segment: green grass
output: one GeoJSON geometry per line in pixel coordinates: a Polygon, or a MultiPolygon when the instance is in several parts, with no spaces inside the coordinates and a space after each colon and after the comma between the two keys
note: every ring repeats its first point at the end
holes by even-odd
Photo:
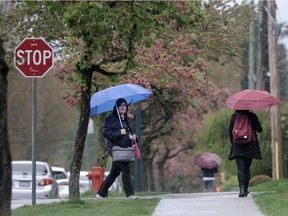
{"type": "MultiPolygon", "coordinates": [[[[155,198],[151,199],[140,199],[130,200],[126,199],[124,194],[109,192],[109,199],[95,199],[95,192],[89,191],[81,195],[82,200],[72,201],[65,201],[57,202],[49,204],[39,204],[31,206],[26,205],[12,210],[11,216],[77,216],[87,216],[91,215],[96,216],[125,216],[129,215],[142,216],[151,216],[153,212],[160,200],[155,198]]],[[[152,193],[147,193],[142,192],[136,194],[142,196],[149,195],[155,195],[152,193]]]]}
{"type": "Polygon", "coordinates": [[[110,199],[102,200],[94,200],[66,201],[56,203],[46,204],[39,204],[31,206],[23,206],[19,208],[12,210],[11,216],[68,216],[87,216],[91,215],[108,216],[125,216],[133,214],[139,216],[151,216],[160,199],[145,199],[131,200],[115,198],[110,199]]]}
{"type": "Polygon", "coordinates": [[[255,202],[258,206],[263,214],[266,216],[287,216],[288,212],[288,180],[286,179],[281,179],[283,180],[271,181],[267,182],[251,187],[251,191],[254,192],[259,192],[259,194],[253,195],[255,202]]]}

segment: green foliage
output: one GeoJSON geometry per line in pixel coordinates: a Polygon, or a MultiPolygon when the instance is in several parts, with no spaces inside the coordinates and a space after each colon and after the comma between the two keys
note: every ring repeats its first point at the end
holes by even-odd
{"type": "Polygon", "coordinates": [[[288,72],[288,68],[287,53],[286,48],[284,44],[279,44],[278,46],[278,50],[279,56],[278,54],[279,62],[280,83],[280,97],[281,101],[286,100],[287,102],[288,82],[288,77],[287,79],[288,72]]]}
{"type": "Polygon", "coordinates": [[[169,5],[165,3],[155,4],[151,2],[141,2],[141,4],[132,2],[117,2],[113,3],[101,2],[84,2],[76,4],[71,4],[66,13],[63,21],[69,25],[71,36],[81,38],[85,41],[87,48],[91,51],[103,54],[109,53],[113,56],[112,43],[117,37],[122,41],[118,44],[123,48],[126,48],[132,41],[141,40],[146,35],[157,29],[163,29],[163,25],[157,21],[163,10],[163,9],[169,5]]]}
{"type": "Polygon", "coordinates": [[[224,110],[214,114],[207,115],[204,120],[204,125],[200,134],[197,147],[197,152],[207,151],[215,153],[221,157],[222,161],[221,170],[224,171],[227,177],[234,173],[233,168],[234,170],[234,163],[232,163],[227,159],[229,155],[231,145],[228,136],[228,127],[231,115],[234,112],[228,109],[224,110]]]}
{"type": "Polygon", "coordinates": [[[251,185],[249,186],[254,186],[260,184],[264,182],[270,181],[272,180],[271,177],[270,177],[266,175],[259,175],[255,176],[251,179],[249,184],[251,185]]]}
{"type": "Polygon", "coordinates": [[[282,132],[282,137],[283,149],[283,153],[284,155],[288,155],[288,144],[287,146],[288,138],[288,120],[287,122],[288,116],[288,104],[286,103],[281,106],[281,116],[282,132]]]}
{"type": "Polygon", "coordinates": [[[238,190],[238,179],[236,175],[232,175],[234,176],[230,176],[230,178],[224,181],[224,182],[221,186],[221,191],[234,191],[238,190]]]}
{"type": "Polygon", "coordinates": [[[249,32],[248,28],[250,21],[254,19],[255,13],[250,4],[243,1],[242,5],[234,4],[236,2],[232,0],[222,1],[218,1],[210,0],[204,2],[205,8],[205,19],[202,26],[201,33],[201,38],[197,38],[200,42],[204,39],[203,47],[205,45],[207,53],[209,59],[218,61],[224,64],[228,61],[232,61],[234,57],[242,57],[243,51],[244,49],[239,45],[248,42],[249,32]]]}

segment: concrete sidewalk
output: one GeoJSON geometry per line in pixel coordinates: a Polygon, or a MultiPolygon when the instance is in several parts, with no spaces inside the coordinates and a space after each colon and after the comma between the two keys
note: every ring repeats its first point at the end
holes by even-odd
{"type": "Polygon", "coordinates": [[[160,202],[156,208],[152,216],[232,216],[264,216],[260,211],[251,196],[240,198],[238,196],[238,192],[214,192],[212,193],[200,193],[178,194],[173,194],[157,196],[157,198],[161,198],[160,202]]]}

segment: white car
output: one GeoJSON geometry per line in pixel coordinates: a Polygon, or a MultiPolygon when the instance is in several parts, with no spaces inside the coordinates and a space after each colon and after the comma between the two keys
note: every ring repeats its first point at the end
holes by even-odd
{"type": "MultiPolygon", "coordinates": [[[[87,174],[88,176],[88,171],[80,171],[79,180],[79,189],[80,193],[82,193],[90,190],[91,189],[92,191],[92,182],[88,179],[87,174]]],[[[70,172],[68,171],[67,173],[70,179],[70,172]]]]}
{"type": "MultiPolygon", "coordinates": [[[[12,199],[31,198],[32,196],[32,161],[26,161],[12,161],[12,199]]],[[[55,198],[59,197],[58,183],[54,177],[50,165],[46,162],[36,161],[36,199],[43,198],[55,198]]]]}
{"type": "Polygon", "coordinates": [[[92,182],[89,180],[87,174],[88,176],[88,171],[80,171],[79,182],[79,189],[80,193],[86,192],[87,191],[92,190],[92,182]]]}
{"type": "Polygon", "coordinates": [[[56,167],[52,166],[52,171],[57,182],[59,187],[59,197],[61,198],[65,198],[69,196],[69,178],[67,173],[65,169],[66,168],[60,167],[56,167]]]}
{"type": "Polygon", "coordinates": [[[55,180],[62,179],[68,179],[68,175],[65,169],[66,168],[61,167],[57,167],[53,166],[51,167],[54,177],[57,179],[55,180]]]}

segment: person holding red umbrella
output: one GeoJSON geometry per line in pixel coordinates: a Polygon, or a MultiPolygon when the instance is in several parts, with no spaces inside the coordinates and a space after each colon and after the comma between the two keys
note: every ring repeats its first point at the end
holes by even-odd
{"type": "Polygon", "coordinates": [[[261,133],[263,129],[260,123],[256,114],[247,110],[235,110],[235,113],[231,117],[229,127],[229,134],[231,145],[231,150],[229,156],[230,161],[236,159],[238,181],[240,190],[239,197],[246,197],[249,193],[248,189],[250,178],[250,167],[253,159],[262,159],[261,152],[256,132],[261,133]],[[248,118],[252,128],[253,135],[253,139],[247,143],[241,144],[237,143],[233,138],[233,131],[234,125],[237,115],[246,115],[248,118]]]}
{"type": "Polygon", "coordinates": [[[204,185],[204,192],[212,192],[213,190],[215,178],[214,174],[218,172],[218,168],[216,167],[215,167],[211,169],[203,168],[201,168],[202,173],[201,174],[204,185]]]}

